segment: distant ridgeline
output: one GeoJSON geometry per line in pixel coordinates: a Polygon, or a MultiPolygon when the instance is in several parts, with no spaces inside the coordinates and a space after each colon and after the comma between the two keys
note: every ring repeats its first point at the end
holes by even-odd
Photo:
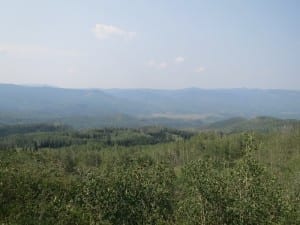
{"type": "Polygon", "coordinates": [[[241,89],[225,89],[207,90],[194,88],[178,90],[125,89],[111,89],[107,90],[89,89],[82,90],[78,89],[68,89],[45,87],[33,87],[1,84],[0,87],[0,125],[28,123],[58,122],[80,128],[99,127],[131,127],[154,126],[158,125],[179,128],[199,128],[211,123],[234,117],[253,118],[259,116],[267,116],[276,117],[284,119],[300,119],[300,91],[276,90],[241,89]]]}

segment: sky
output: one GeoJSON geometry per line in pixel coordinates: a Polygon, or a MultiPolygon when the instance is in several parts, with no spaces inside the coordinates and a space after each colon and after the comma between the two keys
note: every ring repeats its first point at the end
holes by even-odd
{"type": "Polygon", "coordinates": [[[7,83],[33,85],[46,85],[69,88],[135,88],[176,89],[192,87],[207,88],[247,88],[300,90],[300,0],[150,0],[0,0],[0,83],[7,83]]]}

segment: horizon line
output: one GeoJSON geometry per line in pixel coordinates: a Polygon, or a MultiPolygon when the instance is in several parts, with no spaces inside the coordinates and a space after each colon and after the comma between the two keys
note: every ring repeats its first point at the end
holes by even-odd
{"type": "Polygon", "coordinates": [[[171,91],[186,90],[190,89],[207,90],[260,90],[265,91],[270,90],[277,91],[275,90],[288,91],[300,91],[300,89],[277,88],[269,88],[249,87],[223,87],[209,88],[190,86],[191,87],[173,88],[163,88],[143,87],[111,87],[107,88],[95,87],[67,87],[59,86],[48,84],[28,84],[8,83],[4,83],[0,82],[0,85],[15,86],[23,87],[42,88],[67,89],[65,90],[153,90],[160,91],[158,90],[165,91],[171,91]]]}

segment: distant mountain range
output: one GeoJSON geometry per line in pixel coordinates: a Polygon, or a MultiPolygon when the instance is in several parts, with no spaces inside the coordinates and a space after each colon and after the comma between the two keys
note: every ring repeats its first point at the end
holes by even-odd
{"type": "Polygon", "coordinates": [[[50,87],[36,87],[0,84],[0,124],[9,124],[26,122],[57,121],[80,127],[103,126],[133,126],[156,125],[179,127],[195,127],[233,117],[241,117],[248,118],[260,116],[269,116],[287,119],[300,119],[300,91],[278,90],[240,89],[223,89],[209,90],[194,88],[175,90],[129,89],[111,89],[107,90],[89,89],[66,89],[50,87]]]}

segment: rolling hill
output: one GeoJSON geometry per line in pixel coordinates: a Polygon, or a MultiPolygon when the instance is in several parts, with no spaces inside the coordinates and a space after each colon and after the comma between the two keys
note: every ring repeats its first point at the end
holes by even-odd
{"type": "Polygon", "coordinates": [[[179,127],[199,127],[206,124],[234,117],[252,118],[259,116],[269,116],[287,119],[300,119],[300,91],[276,90],[241,89],[225,89],[207,90],[195,88],[176,90],[127,89],[108,89],[104,90],[96,89],[67,89],[51,87],[37,87],[0,84],[0,124],[11,124],[29,122],[57,121],[79,127],[114,126],[125,126],[129,127],[151,125],[157,125],[179,127]]]}

